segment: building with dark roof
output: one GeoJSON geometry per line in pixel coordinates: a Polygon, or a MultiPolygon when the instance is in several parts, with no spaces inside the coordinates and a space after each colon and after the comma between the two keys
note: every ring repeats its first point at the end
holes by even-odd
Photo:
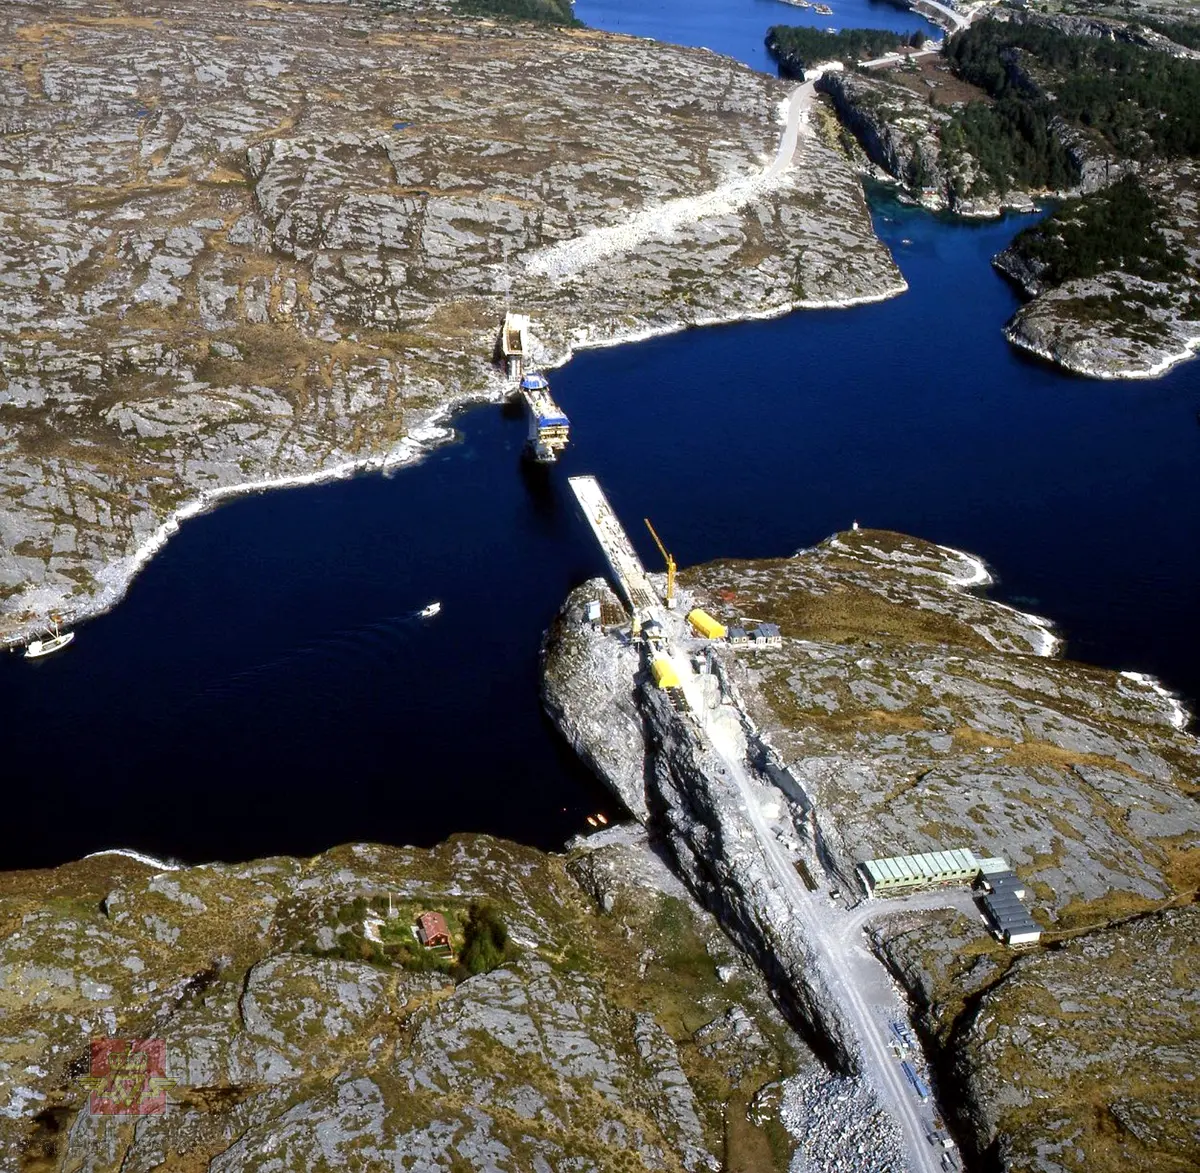
{"type": "Polygon", "coordinates": [[[1038,943],[1042,931],[1024,903],[1025,889],[1018,877],[1010,870],[988,872],[981,875],[981,885],[985,891],[981,901],[985,913],[995,935],[1010,946],[1038,943]]]}

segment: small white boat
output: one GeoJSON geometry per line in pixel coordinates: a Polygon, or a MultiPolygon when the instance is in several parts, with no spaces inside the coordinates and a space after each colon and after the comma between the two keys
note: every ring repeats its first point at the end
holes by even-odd
{"type": "Polygon", "coordinates": [[[429,604],[418,613],[420,618],[430,618],[437,615],[442,607],[441,601],[434,601],[429,604]]]}
{"type": "Polygon", "coordinates": [[[53,633],[50,638],[33,640],[27,646],[24,653],[25,658],[39,658],[53,653],[67,646],[76,637],[74,632],[60,632],[56,621],[51,624],[53,633]]]}

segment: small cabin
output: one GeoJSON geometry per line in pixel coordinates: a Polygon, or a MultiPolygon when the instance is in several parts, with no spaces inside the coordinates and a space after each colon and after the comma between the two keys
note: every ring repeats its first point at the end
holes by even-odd
{"type": "Polygon", "coordinates": [[[447,923],[443,915],[438,912],[426,912],[419,915],[416,922],[418,939],[421,944],[427,948],[443,947],[449,948],[451,944],[447,923]]]}
{"type": "Polygon", "coordinates": [[[728,643],[733,646],[745,646],[749,644],[750,640],[748,635],[745,629],[739,626],[733,626],[728,629],[727,638],[728,643]]]}

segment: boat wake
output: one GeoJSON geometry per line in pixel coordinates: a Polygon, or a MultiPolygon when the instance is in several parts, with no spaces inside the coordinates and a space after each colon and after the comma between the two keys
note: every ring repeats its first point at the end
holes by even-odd
{"type": "Polygon", "coordinates": [[[331,679],[352,664],[356,672],[364,667],[380,669],[395,665],[413,639],[423,612],[413,612],[403,615],[391,616],[336,631],[286,651],[275,657],[239,670],[225,678],[207,685],[194,697],[197,702],[216,701],[259,690],[281,676],[302,674],[331,679]]]}

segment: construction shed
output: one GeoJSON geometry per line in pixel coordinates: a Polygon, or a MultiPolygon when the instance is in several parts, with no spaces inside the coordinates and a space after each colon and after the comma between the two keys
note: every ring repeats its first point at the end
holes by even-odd
{"type": "Polygon", "coordinates": [[[708,639],[722,639],[726,637],[727,631],[726,627],[702,609],[696,608],[689,612],[687,616],[688,622],[699,635],[708,639]]]}
{"type": "Polygon", "coordinates": [[[1006,859],[999,857],[978,858],[978,865],[982,880],[986,881],[989,875],[1004,872],[1012,872],[1006,859]]]}
{"type": "Polygon", "coordinates": [[[859,869],[871,894],[888,894],[928,887],[972,882],[979,873],[978,861],[971,850],[966,848],[896,857],[888,857],[868,860],[859,865],[859,869]]]}
{"type": "Polygon", "coordinates": [[[662,689],[681,688],[681,681],[675,669],[669,660],[664,657],[659,657],[652,660],[651,669],[655,683],[662,689]]]}
{"type": "Polygon", "coordinates": [[[985,891],[981,903],[995,935],[1010,946],[1036,943],[1040,938],[1042,929],[1033,918],[1023,901],[1026,893],[1023,882],[1010,870],[983,872],[980,877],[981,885],[985,891]]]}
{"type": "Polygon", "coordinates": [[[1010,946],[1038,943],[1042,930],[1019,898],[1009,893],[989,893],[982,898],[984,910],[996,936],[1010,946]]]}

